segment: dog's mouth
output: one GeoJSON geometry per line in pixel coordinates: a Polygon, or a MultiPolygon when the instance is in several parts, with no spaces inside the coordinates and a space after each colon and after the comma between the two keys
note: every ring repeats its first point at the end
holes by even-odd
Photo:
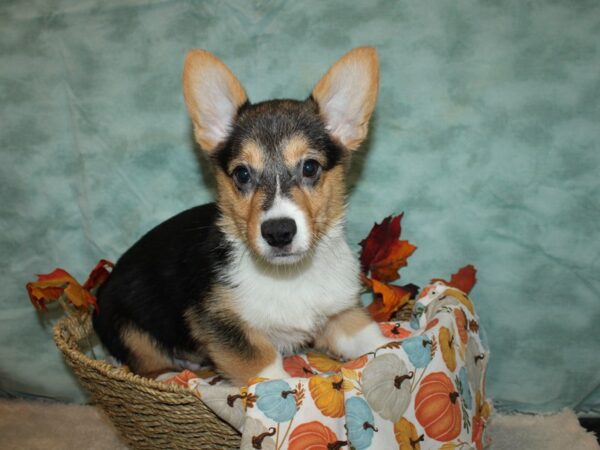
{"type": "Polygon", "coordinates": [[[269,263],[277,265],[287,265],[296,263],[302,260],[306,255],[308,251],[287,251],[282,249],[278,249],[267,252],[269,253],[263,256],[269,263]]]}

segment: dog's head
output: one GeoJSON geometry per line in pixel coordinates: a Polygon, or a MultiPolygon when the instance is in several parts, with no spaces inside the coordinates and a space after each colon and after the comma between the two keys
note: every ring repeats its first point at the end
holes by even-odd
{"type": "Polygon", "coordinates": [[[368,123],[376,101],[379,69],[376,51],[371,48],[356,48],[335,63],[317,84],[309,98],[303,101],[275,100],[250,105],[242,85],[224,63],[206,50],[192,50],[186,57],[183,79],[184,97],[193,122],[196,140],[214,163],[218,190],[218,204],[222,214],[221,226],[228,235],[242,241],[257,255],[274,264],[299,262],[329,229],[343,219],[345,204],[345,164],[351,152],[357,148],[367,135],[368,123]]]}

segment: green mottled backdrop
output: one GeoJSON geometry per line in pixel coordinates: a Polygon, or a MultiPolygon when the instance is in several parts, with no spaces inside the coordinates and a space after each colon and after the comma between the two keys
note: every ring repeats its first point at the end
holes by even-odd
{"type": "Polygon", "coordinates": [[[378,47],[381,61],[381,91],[369,141],[353,165],[348,227],[350,242],[356,245],[375,221],[391,213],[405,211],[403,235],[419,246],[402,278],[422,285],[432,277],[447,276],[466,263],[476,264],[480,280],[473,294],[493,351],[488,393],[500,408],[550,412],[569,405],[586,414],[600,415],[600,5],[597,1],[428,2],[424,1],[229,1],[4,0],[0,6],[0,389],[3,394],[32,394],[79,401],[84,398],[52,343],[49,326],[35,315],[23,286],[34,275],[60,266],[83,278],[100,257],[117,258],[141,233],[175,213],[212,198],[211,177],[195,156],[180,86],[182,63],[187,48],[200,47],[214,51],[238,74],[253,101],[283,96],[303,99],[330,64],[353,46],[368,44],[378,47]]]}

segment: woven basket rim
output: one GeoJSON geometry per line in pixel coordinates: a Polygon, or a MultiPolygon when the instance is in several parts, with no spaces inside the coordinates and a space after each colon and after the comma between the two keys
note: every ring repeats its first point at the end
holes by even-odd
{"type": "MultiPolygon", "coordinates": [[[[131,382],[152,389],[189,396],[200,399],[200,395],[196,393],[191,388],[187,388],[174,383],[167,383],[144,377],[128,371],[123,368],[114,366],[103,360],[93,359],[84,354],[80,349],[78,344],[74,347],[69,344],[69,337],[74,337],[71,329],[76,323],[74,318],[69,315],[60,319],[53,327],[53,338],[57,347],[71,358],[87,366],[90,366],[105,376],[121,381],[131,382]]],[[[82,328],[83,333],[82,338],[90,335],[92,331],[91,328],[82,328]]]]}

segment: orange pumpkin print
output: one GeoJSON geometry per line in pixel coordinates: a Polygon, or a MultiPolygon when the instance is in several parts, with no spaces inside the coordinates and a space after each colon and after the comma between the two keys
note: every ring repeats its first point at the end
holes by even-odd
{"type": "Polygon", "coordinates": [[[420,450],[421,448],[420,442],[424,441],[424,436],[418,434],[415,426],[405,418],[402,418],[394,424],[394,432],[396,440],[399,445],[399,450],[420,450]]]}
{"type": "Polygon", "coordinates": [[[306,356],[311,366],[321,372],[334,372],[338,371],[343,367],[349,369],[361,369],[368,361],[368,356],[364,355],[351,361],[343,362],[332,358],[324,354],[316,352],[308,352],[306,356]]]}
{"type": "Polygon", "coordinates": [[[439,322],[440,321],[436,318],[432,319],[434,320],[431,320],[427,323],[426,330],[429,330],[436,326],[439,322]]]}
{"type": "Polygon", "coordinates": [[[477,391],[476,396],[476,411],[473,417],[473,422],[472,426],[473,428],[472,439],[473,443],[475,443],[477,450],[483,450],[483,432],[485,428],[486,423],[490,413],[490,407],[487,401],[483,399],[480,391],[477,391]]]}
{"type": "Polygon", "coordinates": [[[301,356],[297,355],[294,355],[284,358],[283,363],[284,370],[292,377],[299,377],[308,378],[312,377],[315,373],[310,366],[301,356]]]}
{"type": "Polygon", "coordinates": [[[411,331],[405,329],[401,327],[399,323],[391,322],[386,322],[384,323],[379,323],[379,326],[384,336],[395,339],[402,339],[407,337],[411,335],[411,331]]]}
{"type": "Polygon", "coordinates": [[[421,383],[415,399],[415,415],[420,425],[424,428],[427,435],[434,439],[444,442],[454,439],[460,434],[462,424],[461,417],[461,403],[458,399],[459,395],[455,386],[451,379],[442,372],[434,372],[425,377],[421,383]]]}
{"type": "Polygon", "coordinates": [[[437,450],[454,450],[458,447],[457,446],[456,444],[452,442],[449,442],[444,444],[437,450]]]}
{"type": "Polygon", "coordinates": [[[468,296],[461,291],[457,289],[453,288],[449,288],[444,291],[444,295],[447,296],[452,297],[457,300],[467,308],[472,315],[475,315],[474,306],[472,302],[468,296]]]}
{"type": "Polygon", "coordinates": [[[467,331],[468,323],[466,315],[463,309],[459,307],[459,308],[454,309],[455,322],[456,324],[458,333],[462,344],[466,344],[468,340],[468,333],[467,331]]]}
{"type": "Polygon", "coordinates": [[[347,381],[344,381],[342,375],[333,375],[328,377],[324,376],[316,375],[309,379],[309,389],[314,402],[323,415],[329,417],[338,418],[344,416],[344,391],[352,390],[353,384],[347,381]]]}
{"type": "Polygon", "coordinates": [[[445,363],[449,370],[453,373],[456,368],[456,356],[454,348],[454,335],[449,329],[445,327],[441,327],[439,333],[439,340],[442,356],[445,363]]]}
{"type": "Polygon", "coordinates": [[[294,429],[289,437],[288,450],[337,450],[347,445],[347,441],[339,441],[333,431],[328,427],[317,421],[311,421],[303,424],[294,429]]]}

